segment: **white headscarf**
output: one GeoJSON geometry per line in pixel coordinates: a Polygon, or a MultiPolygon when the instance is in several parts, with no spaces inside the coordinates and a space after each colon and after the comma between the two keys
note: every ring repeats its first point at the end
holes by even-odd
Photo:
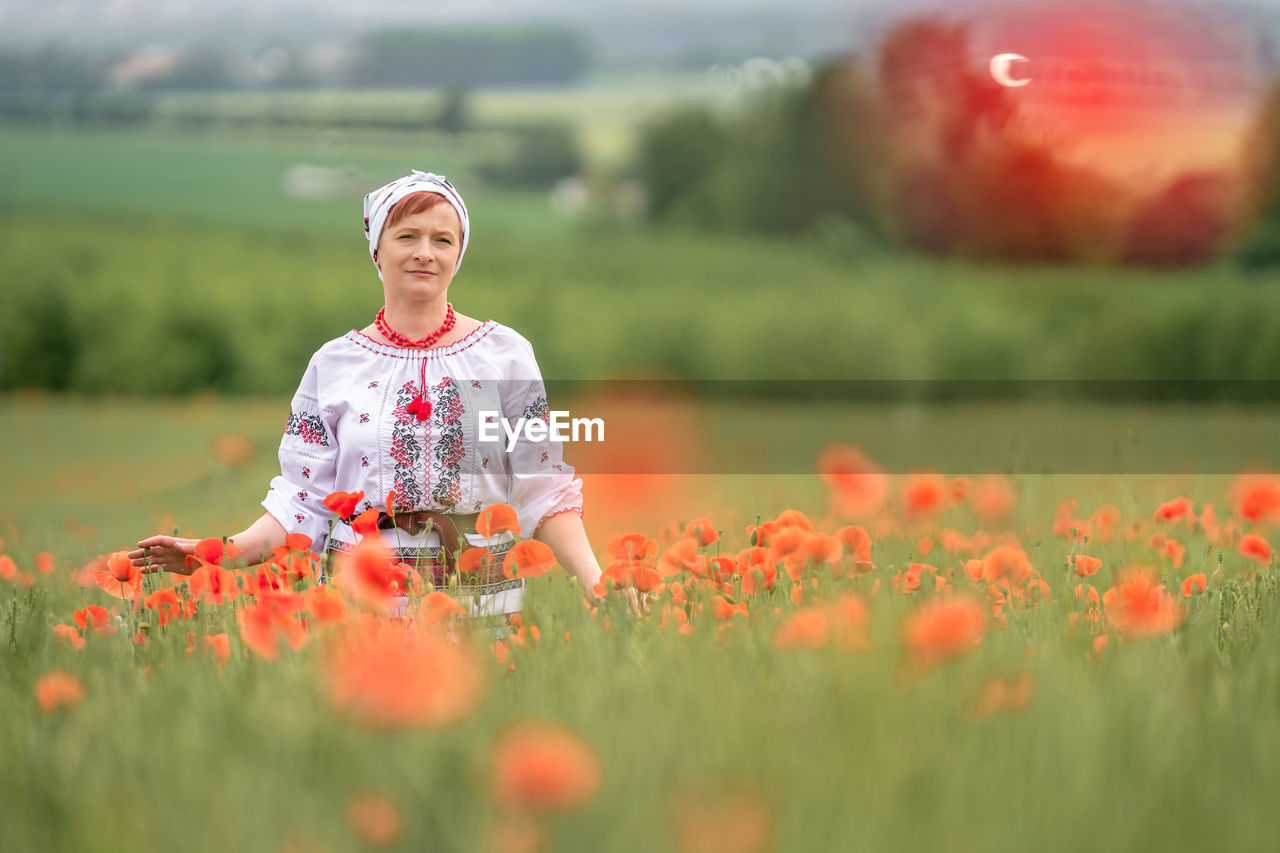
{"type": "MultiPolygon", "coordinates": [[[[414,170],[408,175],[395,180],[366,195],[364,199],[364,229],[368,237],[370,254],[376,265],[377,248],[385,222],[393,206],[407,195],[418,192],[431,192],[441,195],[457,212],[462,228],[461,245],[455,271],[459,270],[468,244],[470,234],[469,219],[466,207],[460,195],[444,176],[414,170]]],[[[380,269],[378,273],[380,280],[382,276],[380,269]]]]}

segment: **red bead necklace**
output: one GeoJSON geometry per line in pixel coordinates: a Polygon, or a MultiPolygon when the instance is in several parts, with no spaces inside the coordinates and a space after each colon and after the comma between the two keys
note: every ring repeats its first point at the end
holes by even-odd
{"type": "Polygon", "coordinates": [[[428,336],[420,340],[413,340],[391,328],[385,318],[385,305],[380,309],[375,319],[375,326],[390,341],[397,346],[405,348],[425,348],[432,345],[455,326],[456,318],[452,305],[447,302],[446,316],[441,326],[428,336]]]}
{"type": "MultiPolygon", "coordinates": [[[[446,318],[439,328],[423,339],[416,341],[392,329],[385,320],[385,305],[380,309],[375,319],[375,325],[379,332],[395,345],[404,348],[428,348],[454,327],[456,318],[452,305],[447,302],[446,318]]],[[[406,406],[406,412],[415,416],[418,423],[430,419],[433,407],[427,396],[426,379],[426,356],[422,360],[420,393],[406,406]]]]}

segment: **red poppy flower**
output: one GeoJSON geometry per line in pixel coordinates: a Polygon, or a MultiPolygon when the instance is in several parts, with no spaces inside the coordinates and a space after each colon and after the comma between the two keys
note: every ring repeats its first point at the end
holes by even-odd
{"type": "Polygon", "coordinates": [[[704,516],[693,520],[686,525],[683,535],[695,540],[700,547],[705,547],[719,540],[719,534],[708,518],[704,516]]]}
{"type": "Polygon", "coordinates": [[[346,603],[338,589],[329,584],[310,587],[304,594],[306,608],[319,623],[333,623],[345,620],[347,613],[346,603]]]}
{"type": "Polygon", "coordinates": [[[566,812],[581,808],[595,796],[601,784],[601,770],[598,758],[590,745],[571,731],[555,723],[527,721],[513,724],[498,735],[492,754],[493,796],[496,805],[505,811],[536,815],[566,812]]]}
{"type": "Polygon", "coordinates": [[[426,626],[448,621],[454,616],[463,616],[467,615],[467,609],[456,600],[443,591],[435,590],[423,598],[418,609],[418,622],[426,626]]]}
{"type": "Polygon", "coordinates": [[[1105,592],[1102,601],[1108,617],[1120,632],[1134,637],[1148,637],[1170,632],[1182,621],[1182,611],[1162,584],[1158,584],[1154,573],[1144,568],[1134,566],[1123,573],[1119,584],[1105,592]]]}
{"type": "Polygon", "coordinates": [[[509,578],[535,578],[544,574],[555,566],[556,560],[554,553],[549,546],[539,540],[522,540],[514,545],[506,554],[503,567],[504,575],[509,578]]]}
{"type": "Polygon", "coordinates": [[[212,605],[221,605],[234,600],[240,595],[241,591],[236,575],[220,566],[212,564],[203,564],[188,577],[189,595],[195,600],[212,605]]]}
{"type": "Polygon", "coordinates": [[[763,547],[752,547],[739,552],[736,558],[736,570],[742,579],[742,595],[753,595],[773,588],[777,578],[777,562],[771,555],[768,549],[763,547]]]}
{"type": "Polygon", "coordinates": [[[459,573],[467,574],[487,569],[492,563],[494,556],[490,549],[473,547],[465,550],[459,555],[457,562],[457,569],[459,573]]]}
{"type": "Polygon", "coordinates": [[[61,670],[55,670],[39,676],[35,686],[35,697],[38,705],[43,713],[51,714],[58,710],[75,706],[83,702],[85,697],[84,687],[76,676],[61,670]]]}
{"type": "Polygon", "coordinates": [[[361,536],[377,536],[378,524],[380,513],[378,509],[369,509],[352,518],[351,525],[354,532],[361,536]]]}
{"type": "Polygon", "coordinates": [[[379,728],[438,728],[458,721],[477,708],[483,693],[482,673],[485,669],[476,658],[469,644],[453,642],[435,630],[407,631],[395,625],[365,618],[338,643],[330,657],[326,672],[329,697],[334,706],[359,722],[379,728]]]}
{"type": "Polygon", "coordinates": [[[378,540],[365,539],[351,551],[340,554],[335,563],[334,582],[345,592],[356,599],[380,607],[385,606],[392,597],[407,594],[411,570],[405,564],[393,562],[391,554],[378,540]]]}
{"type": "Polygon", "coordinates": [[[946,482],[940,474],[929,472],[918,472],[909,476],[903,488],[903,504],[906,517],[910,520],[921,520],[930,518],[943,510],[947,496],[946,482]]]}
{"type": "Polygon", "coordinates": [[[84,646],[85,641],[75,626],[64,624],[58,624],[53,627],[53,633],[60,643],[67,644],[78,650],[84,646]]]}
{"type": "Polygon", "coordinates": [[[493,537],[505,532],[510,532],[517,536],[521,535],[521,528],[517,514],[513,507],[504,503],[499,503],[488,506],[481,510],[475,525],[477,534],[483,537],[493,537]]]}
{"type": "Polygon", "coordinates": [[[47,551],[42,551],[36,554],[35,563],[35,567],[38,573],[42,575],[49,575],[53,573],[55,569],[55,561],[53,555],[47,551]]]}
{"type": "Polygon", "coordinates": [[[818,476],[827,487],[833,514],[844,517],[854,517],[870,515],[879,510],[889,490],[890,482],[886,474],[855,447],[837,444],[829,446],[822,451],[817,462],[818,476]]]}
{"type": "Polygon", "coordinates": [[[853,555],[855,572],[860,573],[873,570],[874,566],[871,560],[871,551],[872,541],[870,536],[863,528],[856,526],[847,526],[838,530],[836,536],[841,542],[853,555]]]}
{"type": "Polygon", "coordinates": [[[1100,569],[1102,562],[1100,558],[1081,554],[1073,556],[1072,560],[1073,566],[1077,574],[1081,577],[1088,577],[1094,575],[1100,569]]]}
{"type": "Polygon", "coordinates": [[[663,577],[649,562],[637,560],[630,560],[622,559],[612,563],[602,572],[601,581],[612,581],[613,587],[618,589],[634,588],[642,592],[647,592],[658,587],[662,583],[663,577]]]}
{"type": "Polygon", "coordinates": [[[1154,518],[1158,523],[1175,522],[1194,515],[1193,511],[1194,505],[1190,499],[1185,497],[1177,497],[1160,505],[1154,513],[1154,518]]]}
{"type": "Polygon", "coordinates": [[[657,567],[664,576],[671,576],[684,572],[699,576],[706,576],[707,556],[699,552],[697,541],[689,537],[682,537],[670,546],[659,558],[657,567]]]}
{"type": "Polygon", "coordinates": [[[124,551],[112,553],[107,559],[106,568],[95,571],[94,578],[99,587],[114,597],[129,600],[136,600],[141,585],[142,577],[140,568],[134,565],[124,551]]]}
{"type": "Polygon", "coordinates": [[[1267,540],[1255,534],[1247,534],[1241,538],[1238,547],[1238,551],[1240,555],[1264,565],[1270,562],[1272,555],[1272,548],[1267,540]]]}
{"type": "Polygon", "coordinates": [[[616,560],[646,560],[656,556],[658,552],[658,544],[656,540],[648,539],[641,534],[633,533],[618,537],[610,541],[606,546],[606,551],[608,555],[616,560]]]}
{"type": "Polygon", "coordinates": [[[684,793],[674,800],[671,808],[673,831],[678,853],[765,853],[773,848],[774,822],[773,810],[768,799],[755,791],[743,789],[709,794],[684,793]]]}
{"type": "Polygon", "coordinates": [[[728,601],[723,595],[713,595],[710,599],[714,618],[718,621],[726,621],[737,615],[746,616],[748,612],[746,601],[735,604],[728,601]]]}
{"type": "Polygon", "coordinates": [[[394,845],[400,839],[402,823],[399,811],[394,801],[385,795],[371,793],[352,798],[347,805],[347,819],[355,835],[364,843],[374,847],[382,847],[394,845]]]}
{"type": "Polygon", "coordinates": [[[212,655],[221,668],[230,658],[229,636],[226,632],[211,635],[205,635],[204,640],[204,646],[206,654],[212,655]]]}
{"type": "Polygon", "coordinates": [[[983,580],[990,585],[1003,580],[1016,584],[1021,584],[1030,576],[1033,568],[1025,552],[1017,545],[1004,545],[989,551],[983,558],[983,580]]]}
{"type": "Polygon", "coordinates": [[[1207,577],[1205,573],[1198,573],[1185,578],[1182,583],[1182,590],[1184,597],[1190,597],[1195,594],[1204,593],[1207,586],[1207,577]]]}
{"type": "Polygon", "coordinates": [[[1240,519],[1253,523],[1280,521],[1280,476],[1272,474],[1243,474],[1232,483],[1231,492],[1234,511],[1240,519]]]}
{"type": "Polygon", "coordinates": [[[912,665],[919,669],[926,669],[969,653],[980,644],[983,631],[982,607],[965,597],[931,599],[909,614],[903,624],[902,641],[912,665]]]}
{"type": "Polygon", "coordinates": [[[238,615],[242,641],[260,657],[270,660],[278,659],[281,648],[286,646],[296,650],[306,643],[306,633],[304,625],[296,616],[305,607],[305,600],[302,595],[291,592],[266,594],[254,604],[239,610],[238,615]]]}
{"type": "Polygon", "coordinates": [[[350,493],[338,491],[327,496],[323,501],[323,505],[335,513],[339,518],[344,520],[349,518],[353,515],[358,504],[364,499],[365,493],[361,491],[350,493]]]}
{"type": "Polygon", "coordinates": [[[91,630],[96,634],[102,636],[110,636],[117,633],[117,627],[111,624],[111,615],[105,608],[95,605],[89,605],[82,609],[73,611],[73,617],[76,624],[81,630],[91,630]]]}
{"type": "Polygon", "coordinates": [[[177,592],[171,588],[162,588],[146,597],[143,604],[146,608],[156,611],[158,624],[163,627],[169,624],[175,619],[183,617],[183,608],[177,592]]]}

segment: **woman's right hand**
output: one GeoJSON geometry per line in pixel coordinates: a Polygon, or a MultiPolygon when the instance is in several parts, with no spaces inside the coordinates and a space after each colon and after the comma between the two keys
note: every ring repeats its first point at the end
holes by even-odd
{"type": "Polygon", "coordinates": [[[144,574],[162,571],[185,575],[191,575],[193,568],[187,565],[186,557],[192,554],[196,545],[200,540],[179,538],[165,535],[156,535],[138,542],[138,549],[127,553],[133,565],[139,567],[144,574]]]}

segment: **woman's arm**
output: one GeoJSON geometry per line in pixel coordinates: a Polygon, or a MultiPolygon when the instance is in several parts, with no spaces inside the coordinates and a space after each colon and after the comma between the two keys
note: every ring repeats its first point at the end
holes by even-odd
{"type": "Polygon", "coordinates": [[[602,572],[590,545],[581,517],[574,510],[555,514],[545,519],[535,532],[533,537],[548,545],[556,556],[557,562],[581,583],[585,590],[588,600],[594,602],[597,598],[594,588],[600,579],[602,572]]]}
{"type": "MultiPolygon", "coordinates": [[[[138,549],[128,554],[135,566],[140,567],[144,573],[162,571],[189,575],[194,569],[186,564],[186,557],[193,553],[195,546],[199,540],[157,535],[138,542],[138,549]]],[[[243,553],[234,560],[224,562],[227,567],[244,567],[258,564],[270,558],[274,548],[285,543],[286,531],[272,515],[266,513],[259,518],[246,530],[230,538],[243,553]]]]}

